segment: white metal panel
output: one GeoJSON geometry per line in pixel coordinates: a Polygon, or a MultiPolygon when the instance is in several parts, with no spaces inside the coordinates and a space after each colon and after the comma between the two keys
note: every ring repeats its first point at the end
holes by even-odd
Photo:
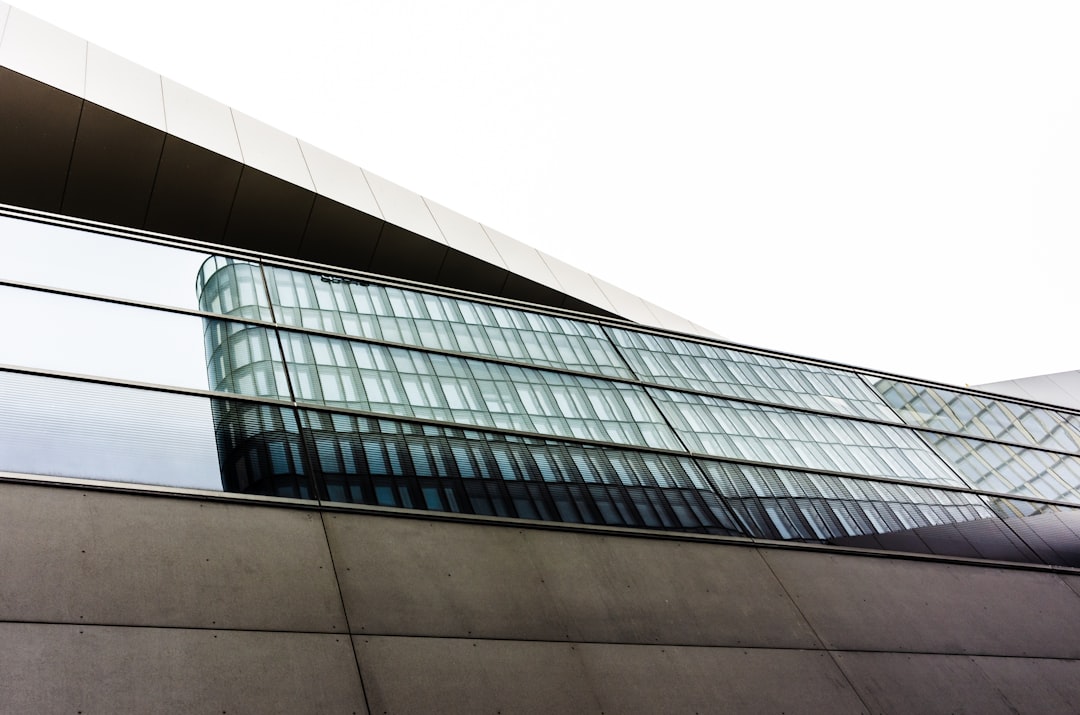
{"type": "Polygon", "coordinates": [[[11,6],[6,3],[0,2],[0,45],[2,45],[4,32],[8,16],[11,10],[11,6]]]}
{"type": "Polygon", "coordinates": [[[614,307],[606,296],[595,283],[593,276],[561,260],[542,252],[539,252],[543,260],[552,272],[566,293],[585,302],[605,310],[614,311],[614,307]]]}
{"type": "Polygon", "coordinates": [[[537,250],[487,226],[481,225],[502,257],[505,265],[511,272],[564,293],[560,284],[537,250]]]}
{"type": "Polygon", "coordinates": [[[650,312],[654,314],[660,322],[660,327],[670,330],[719,339],[721,337],[713,332],[689,320],[655,304],[647,302],[650,312]]]}
{"type": "Polygon", "coordinates": [[[243,158],[231,111],[227,106],[163,77],[162,82],[167,132],[175,136],[240,162],[243,158]]]}
{"type": "Polygon", "coordinates": [[[372,191],[386,221],[443,244],[447,243],[426,204],[421,196],[370,172],[364,171],[372,191]]]}
{"type": "Polygon", "coordinates": [[[11,8],[5,25],[0,52],[0,65],[79,97],[84,97],[86,67],[87,41],[63,31],[16,8],[11,8]]]}
{"type": "Polygon", "coordinates": [[[1076,371],[1068,371],[1070,372],[1057,373],[1046,376],[1057,388],[1059,396],[1060,395],[1058,404],[1080,409],[1080,372],[1076,371]]]}
{"type": "Polygon", "coordinates": [[[160,75],[127,60],[91,43],[87,50],[86,85],[86,100],[161,130],[165,130],[165,114],[160,75]]]}
{"type": "Polygon", "coordinates": [[[973,386],[979,389],[994,393],[1068,407],[1080,410],[1080,371],[1063,372],[984,384],[973,386]]]}
{"type": "Polygon", "coordinates": [[[449,246],[470,255],[492,264],[505,268],[505,263],[489,237],[479,223],[428,199],[424,199],[449,246]]]}
{"type": "Polygon", "coordinates": [[[299,144],[317,193],[328,198],[366,213],[381,218],[382,214],[361,168],[312,145],[301,140],[299,144]]]}
{"type": "Polygon", "coordinates": [[[650,310],[647,304],[643,299],[599,278],[595,278],[596,282],[599,287],[609,299],[614,308],[615,313],[627,319],[647,325],[663,327],[660,322],[650,310]]]}
{"type": "Polygon", "coordinates": [[[266,124],[236,110],[232,110],[236,130],[245,164],[311,191],[315,188],[297,139],[266,124]]]}

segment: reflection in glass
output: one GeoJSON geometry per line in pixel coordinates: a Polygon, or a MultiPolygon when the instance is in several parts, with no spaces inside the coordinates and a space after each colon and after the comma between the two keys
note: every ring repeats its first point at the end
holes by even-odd
{"type": "Polygon", "coordinates": [[[199,317],[36,291],[0,286],[0,304],[8,307],[0,312],[0,364],[202,390],[207,389],[207,378],[201,346],[203,326],[199,317]]]}
{"type": "Polygon", "coordinates": [[[907,429],[731,401],[692,394],[650,388],[648,392],[655,399],[678,434],[691,450],[702,454],[815,469],[959,486],[964,485],[919,438],[907,429]]]}
{"type": "Polygon", "coordinates": [[[199,308],[204,311],[218,314],[257,320],[272,321],[272,314],[264,287],[261,266],[225,256],[211,256],[201,265],[196,282],[196,290],[199,300],[199,308]]]}
{"type": "Polygon", "coordinates": [[[299,498],[313,498],[305,467],[302,442],[294,408],[216,398],[212,404],[221,470],[221,481],[226,491],[273,496],[299,498]]]}
{"type": "Polygon", "coordinates": [[[925,432],[923,437],[976,489],[1070,502],[1080,504],[1080,458],[1033,449],[925,432]]]}
{"type": "Polygon", "coordinates": [[[192,280],[209,254],[61,226],[0,216],[0,280],[24,283],[133,301],[194,310],[199,307],[191,288],[192,280]]]}
{"type": "Polygon", "coordinates": [[[645,382],[714,394],[788,405],[794,407],[895,422],[897,417],[866,384],[854,373],[689,341],[609,327],[608,333],[639,378],[645,382]]]}
{"type": "Polygon", "coordinates": [[[698,461],[731,507],[750,528],[756,537],[826,541],[838,538],[887,533],[931,526],[991,518],[994,513],[977,497],[967,493],[788,470],[704,460],[698,461]]]}
{"type": "Polygon", "coordinates": [[[873,380],[873,385],[907,423],[915,426],[967,434],[972,436],[999,440],[1063,451],[1080,451],[1080,427],[1066,415],[1048,409],[1025,406],[1002,399],[991,399],[980,396],[886,379],[873,380]]]}
{"type": "MultiPolygon", "coordinates": [[[[1015,499],[991,499],[991,506],[1004,521],[1005,525],[1025,547],[1035,552],[1043,563],[1075,567],[1080,567],[1080,510],[1051,504],[1045,504],[1015,499]]],[[[1006,554],[1000,557],[1004,560],[1025,560],[1006,554]]]]}
{"type": "Polygon", "coordinates": [[[728,534],[738,533],[733,520],[689,458],[567,443],[458,428],[416,424],[401,421],[306,410],[301,413],[303,429],[326,499],[419,509],[561,521],[728,534]]]}
{"type": "Polygon", "coordinates": [[[453,422],[467,425],[676,450],[680,445],[641,387],[579,376],[316,335],[281,331],[281,338],[291,382],[298,401],[334,407],[341,407],[398,416],[453,422]]]}
{"type": "Polygon", "coordinates": [[[301,327],[348,336],[528,363],[543,367],[555,367],[608,376],[632,377],[599,326],[585,322],[343,278],[305,273],[276,267],[266,269],[270,293],[278,320],[286,326],[301,327]]]}
{"type": "Polygon", "coordinates": [[[4,410],[0,411],[0,471],[68,477],[99,479],[190,488],[221,490],[221,481],[209,398],[0,371],[0,392],[5,398],[4,410]]]}

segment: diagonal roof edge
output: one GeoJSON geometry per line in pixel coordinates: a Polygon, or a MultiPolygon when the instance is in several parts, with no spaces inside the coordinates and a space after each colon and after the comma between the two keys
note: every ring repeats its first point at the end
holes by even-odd
{"type": "Polygon", "coordinates": [[[0,149],[7,159],[0,167],[0,202],[159,232],[580,311],[607,314],[674,331],[717,337],[710,331],[570,265],[94,45],[0,1],[0,149]]]}

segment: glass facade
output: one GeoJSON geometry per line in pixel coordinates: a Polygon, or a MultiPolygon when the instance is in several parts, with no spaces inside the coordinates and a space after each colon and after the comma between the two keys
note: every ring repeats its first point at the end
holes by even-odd
{"type": "Polygon", "coordinates": [[[139,483],[307,500],[824,544],[1080,567],[1080,415],[972,392],[865,374],[848,368],[593,319],[354,274],[313,271],[261,257],[212,253],[155,237],[101,235],[72,227],[0,216],[0,244],[12,259],[0,266],[3,341],[0,345],[0,472],[139,483]]]}

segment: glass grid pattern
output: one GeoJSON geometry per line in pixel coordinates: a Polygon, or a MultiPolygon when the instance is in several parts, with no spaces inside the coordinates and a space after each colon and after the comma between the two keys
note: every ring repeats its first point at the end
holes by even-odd
{"type": "Polygon", "coordinates": [[[557,521],[738,534],[733,517],[708,486],[689,457],[644,453],[478,431],[319,411],[301,411],[301,422],[311,447],[318,476],[330,500],[557,521]]]}
{"type": "Polygon", "coordinates": [[[756,537],[821,541],[870,534],[881,534],[982,519],[993,518],[994,514],[980,498],[973,494],[755,466],[701,460],[700,463],[721,494],[756,537]]]}
{"type": "Polygon", "coordinates": [[[284,325],[324,331],[347,336],[528,363],[544,367],[563,368],[605,376],[627,378],[632,376],[598,326],[590,323],[353,280],[277,268],[267,268],[269,290],[279,322],[284,325]]]}
{"type": "Polygon", "coordinates": [[[579,376],[316,335],[281,331],[285,358],[299,402],[478,426],[665,449],[679,449],[679,443],[641,387],[579,376]]]}
{"type": "Polygon", "coordinates": [[[1080,458],[997,443],[925,432],[924,438],[976,489],[1080,504],[1080,458]]]}
{"type": "Polygon", "coordinates": [[[1019,444],[1071,452],[1080,452],[1080,426],[1066,415],[1050,410],[938,388],[933,388],[887,379],[880,379],[873,382],[874,387],[909,425],[961,433],[976,437],[1000,440],[1019,444]]]}
{"type": "Polygon", "coordinates": [[[743,398],[838,414],[895,422],[896,416],[857,374],[853,373],[651,334],[611,328],[608,333],[640,380],[660,385],[726,396],[743,398]]]}
{"type": "Polygon", "coordinates": [[[649,388],[649,394],[654,397],[677,432],[692,451],[708,455],[800,467],[955,486],[964,486],[957,476],[909,430],[882,425],[731,401],[692,394],[649,388]]]}

